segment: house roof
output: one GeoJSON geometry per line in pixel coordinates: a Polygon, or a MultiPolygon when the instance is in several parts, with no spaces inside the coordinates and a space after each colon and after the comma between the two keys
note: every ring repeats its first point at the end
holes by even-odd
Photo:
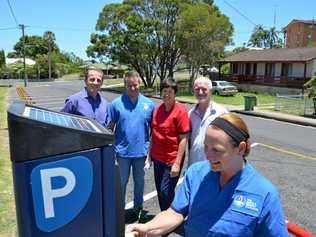
{"type": "Polygon", "coordinates": [[[82,68],[87,68],[91,66],[98,68],[102,70],[126,70],[129,68],[125,65],[117,64],[111,64],[107,63],[109,64],[103,63],[87,63],[89,64],[85,64],[79,67],[82,68]]]}
{"type": "Polygon", "coordinates": [[[288,25],[283,28],[283,30],[286,30],[288,26],[294,23],[301,23],[311,25],[316,25],[316,20],[303,20],[293,19],[288,25]]]}
{"type": "MultiPolygon", "coordinates": [[[[24,63],[23,62],[23,58],[6,58],[6,63],[7,65],[12,64],[24,63]]],[[[25,64],[28,65],[34,65],[37,63],[33,60],[28,58],[25,59],[25,64]]]]}
{"type": "Polygon", "coordinates": [[[250,50],[241,52],[225,58],[218,62],[306,62],[312,60],[316,58],[316,47],[306,47],[304,48],[279,48],[259,50],[250,50]]]}

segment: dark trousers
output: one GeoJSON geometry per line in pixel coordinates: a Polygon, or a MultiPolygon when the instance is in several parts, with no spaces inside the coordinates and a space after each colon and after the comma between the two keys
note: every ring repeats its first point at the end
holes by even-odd
{"type": "Polygon", "coordinates": [[[175,177],[170,177],[171,167],[171,165],[158,161],[153,159],[154,167],[154,174],[156,190],[157,190],[159,204],[161,211],[165,210],[169,208],[174,198],[175,194],[175,188],[179,178],[179,176],[175,177]]]}

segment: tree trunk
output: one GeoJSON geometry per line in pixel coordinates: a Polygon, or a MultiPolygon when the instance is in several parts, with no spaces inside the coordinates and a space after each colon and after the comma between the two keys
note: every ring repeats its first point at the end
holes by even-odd
{"type": "Polygon", "coordinates": [[[194,81],[197,77],[197,72],[198,74],[199,67],[197,67],[191,66],[190,69],[190,75],[188,87],[188,93],[192,93],[193,91],[193,87],[194,81]]]}

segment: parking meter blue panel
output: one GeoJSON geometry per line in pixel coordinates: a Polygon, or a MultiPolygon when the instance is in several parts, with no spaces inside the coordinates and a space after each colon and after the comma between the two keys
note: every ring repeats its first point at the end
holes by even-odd
{"type": "Polygon", "coordinates": [[[33,237],[33,236],[40,237],[89,236],[103,237],[102,190],[102,168],[101,153],[100,149],[91,149],[91,150],[64,155],[47,157],[43,159],[14,164],[15,181],[16,189],[17,207],[19,214],[20,236],[33,237]]]}
{"type": "Polygon", "coordinates": [[[123,201],[121,193],[121,186],[119,168],[117,164],[115,164],[114,147],[112,146],[106,146],[101,149],[102,153],[102,157],[103,167],[102,169],[103,173],[103,189],[104,227],[104,236],[107,237],[117,236],[118,237],[123,237],[125,234],[125,224],[124,220],[125,214],[124,212],[123,201]]]}
{"type": "Polygon", "coordinates": [[[120,177],[118,168],[115,164],[114,151],[113,147],[114,139],[113,133],[92,119],[54,111],[26,104],[22,102],[14,102],[8,110],[8,125],[10,148],[10,155],[12,163],[19,237],[64,237],[68,236],[99,237],[117,237],[124,236],[124,210],[121,205],[122,201],[120,194],[120,177]]]}
{"type": "Polygon", "coordinates": [[[65,160],[51,162],[39,165],[32,170],[31,177],[31,183],[34,209],[37,227],[44,232],[50,232],[60,228],[67,224],[75,218],[86,205],[91,193],[93,184],[93,170],[91,161],[83,156],[76,156],[65,160]]]}

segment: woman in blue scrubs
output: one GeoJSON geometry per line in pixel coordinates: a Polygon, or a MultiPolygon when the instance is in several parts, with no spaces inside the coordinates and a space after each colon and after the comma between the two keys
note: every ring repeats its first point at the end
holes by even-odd
{"type": "Polygon", "coordinates": [[[144,224],[136,224],[128,227],[128,231],[136,236],[158,236],[170,232],[178,226],[186,219],[185,226],[185,236],[191,237],[218,236],[232,236],[237,237],[260,236],[264,237],[275,236],[288,236],[284,215],[277,189],[250,164],[245,159],[250,150],[249,131],[244,121],[232,112],[216,118],[207,129],[205,140],[205,147],[206,161],[198,162],[189,168],[181,185],[169,209],[160,213],[152,220],[144,224]]]}

